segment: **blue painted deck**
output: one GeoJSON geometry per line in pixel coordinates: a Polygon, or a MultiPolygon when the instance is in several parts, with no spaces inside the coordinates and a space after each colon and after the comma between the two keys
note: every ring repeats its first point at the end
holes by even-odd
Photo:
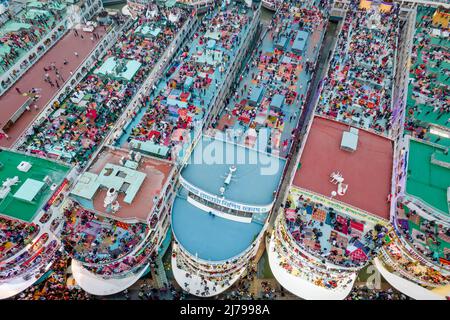
{"type": "Polygon", "coordinates": [[[178,197],[174,200],[172,215],[172,228],[177,239],[184,248],[193,255],[197,255],[201,259],[213,261],[222,261],[233,257],[241,253],[252,244],[255,238],[262,229],[262,225],[255,223],[245,223],[237,222],[212,215],[197,208],[189,203],[184,199],[178,197]]]}
{"type": "Polygon", "coordinates": [[[225,199],[245,204],[260,205],[267,205],[273,202],[274,194],[278,187],[286,161],[283,159],[259,152],[254,149],[247,148],[231,143],[205,137],[196,145],[189,160],[189,164],[181,171],[181,176],[190,183],[206,192],[219,196],[219,188],[224,185],[224,180],[228,173],[231,165],[235,165],[237,169],[234,173],[231,182],[227,187],[224,195],[225,199]]]}

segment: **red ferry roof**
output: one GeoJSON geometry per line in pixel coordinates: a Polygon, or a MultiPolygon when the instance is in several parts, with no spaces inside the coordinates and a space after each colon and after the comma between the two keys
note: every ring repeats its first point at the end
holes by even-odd
{"type": "Polygon", "coordinates": [[[337,195],[335,199],[353,206],[385,219],[389,220],[389,204],[387,199],[390,192],[393,158],[393,144],[391,140],[360,129],[357,148],[354,152],[345,151],[340,148],[343,131],[349,131],[350,126],[331,120],[316,116],[313,121],[305,147],[300,160],[301,168],[296,172],[293,185],[330,197],[333,190],[337,192],[337,185],[330,182],[332,173],[337,171],[341,173],[344,179],[343,183],[349,185],[346,193],[342,196],[337,195]]]}

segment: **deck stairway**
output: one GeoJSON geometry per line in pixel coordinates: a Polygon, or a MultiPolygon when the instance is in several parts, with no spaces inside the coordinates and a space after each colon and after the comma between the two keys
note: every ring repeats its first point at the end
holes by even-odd
{"type": "Polygon", "coordinates": [[[159,254],[155,261],[155,267],[152,271],[152,276],[154,280],[154,283],[157,288],[162,288],[166,285],[170,285],[166,275],[163,262],[161,257],[159,254]]]}
{"type": "Polygon", "coordinates": [[[264,225],[267,217],[267,213],[254,213],[252,216],[252,222],[259,223],[257,224],[264,225]]]}

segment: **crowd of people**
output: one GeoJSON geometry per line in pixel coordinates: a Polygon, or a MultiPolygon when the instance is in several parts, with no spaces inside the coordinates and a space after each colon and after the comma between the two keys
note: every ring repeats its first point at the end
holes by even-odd
{"type": "Polygon", "coordinates": [[[216,276],[210,276],[202,272],[202,274],[198,274],[198,272],[195,267],[190,264],[189,260],[179,258],[178,256],[177,261],[177,268],[181,269],[186,272],[184,277],[188,280],[182,284],[182,289],[188,293],[196,294],[198,296],[208,296],[211,294],[213,294],[222,288],[230,285],[230,280],[231,282],[233,274],[224,274],[220,276],[216,274],[216,276]],[[200,277],[200,285],[196,288],[191,287],[191,279],[195,276],[196,277],[200,277]]]}
{"type": "Polygon", "coordinates": [[[378,251],[384,243],[384,238],[387,232],[387,228],[380,225],[373,225],[350,217],[325,206],[319,203],[315,203],[303,198],[301,194],[297,199],[292,192],[285,205],[285,221],[288,230],[297,243],[309,251],[319,254],[324,257],[329,261],[336,264],[350,267],[361,266],[368,262],[378,251]]]}
{"type": "Polygon", "coordinates": [[[130,29],[125,31],[103,59],[100,59],[88,75],[76,86],[67,99],[53,106],[54,111],[43,122],[34,124],[27,133],[25,141],[18,149],[47,157],[56,158],[83,168],[88,162],[96,149],[103,140],[151,71],[186,19],[187,11],[175,7],[170,9],[160,8],[158,14],[135,21],[130,29]],[[122,78],[118,75],[110,74],[98,75],[94,72],[111,56],[122,61],[135,61],[141,64],[139,69],[130,80],[122,78]],[[156,35],[144,35],[136,33],[136,29],[144,24],[153,28],[162,30],[156,35]],[[176,19],[172,19],[172,15],[176,15],[176,19]]]}
{"type": "Polygon", "coordinates": [[[56,251],[60,246],[56,240],[52,240],[48,242],[49,238],[48,234],[44,233],[27,251],[19,255],[12,260],[4,264],[0,268],[0,281],[5,280],[9,280],[13,278],[23,277],[24,280],[30,280],[33,276],[37,280],[45,271],[46,264],[51,261],[56,251]]]}
{"type": "MultiPolygon", "coordinates": [[[[137,61],[142,65],[131,81],[108,75],[101,75],[91,72],[79,83],[67,99],[54,105],[53,113],[41,123],[33,125],[21,150],[84,166],[145,80],[186,19],[187,10],[153,7],[158,13],[141,16],[92,70],[97,70],[110,56],[122,61],[137,61]]],[[[233,127],[243,130],[268,128],[272,130],[271,150],[286,150],[294,132],[285,128],[295,128],[287,125],[297,118],[304,100],[303,87],[308,85],[316,62],[291,49],[298,31],[305,31],[310,35],[324,25],[326,1],[307,9],[299,2],[291,1],[282,4],[265,37],[243,71],[250,79],[239,78],[239,87],[214,125],[223,130],[233,127]],[[265,41],[273,44],[273,51],[267,51],[265,41]],[[262,88],[261,95],[254,99],[254,92],[262,88]],[[300,75],[304,69],[307,74],[306,81],[300,75]]],[[[202,120],[223,79],[250,21],[250,13],[241,3],[208,12],[194,36],[191,47],[184,47],[180,56],[172,62],[165,77],[153,90],[153,94],[140,100],[145,111],[138,125],[132,129],[128,141],[149,142],[171,148],[183,144],[196,124],[202,120]]],[[[284,205],[283,228],[276,229],[275,251],[282,267],[292,274],[329,289],[345,288],[353,283],[348,274],[319,268],[320,260],[348,267],[361,267],[375,255],[383,245],[395,268],[399,268],[424,282],[435,284],[448,284],[450,278],[408,256],[392,241],[385,245],[388,232],[386,227],[357,220],[308,199],[290,197],[284,205]],[[294,247],[298,246],[319,258],[315,261],[294,247]]],[[[50,277],[17,296],[21,300],[52,300],[91,299],[90,295],[77,288],[69,289],[67,271],[71,257],[81,262],[87,270],[105,276],[122,276],[154,261],[156,256],[156,240],[148,238],[144,241],[149,226],[142,224],[127,224],[89,212],[76,205],[65,209],[62,241],[67,254],[59,250],[59,244],[45,233],[32,247],[0,267],[0,280],[17,277],[36,268],[35,277],[42,276],[47,261],[55,258],[50,277]],[[134,255],[127,255],[139,245],[140,249],[134,255]]],[[[347,13],[319,104],[320,113],[385,134],[390,130],[393,67],[398,29],[398,12],[395,6],[392,13],[354,8],[347,13]]],[[[429,102],[438,121],[450,111],[447,99],[449,70],[443,69],[444,76],[433,71],[449,61],[448,51],[439,49],[445,40],[439,39],[437,45],[430,36],[432,10],[418,8],[422,16],[413,51],[413,67],[412,96],[419,101],[409,108],[408,130],[417,130],[415,119],[426,108],[421,105],[429,102]]],[[[39,226],[0,218],[0,261],[7,259],[24,247],[39,233],[39,226]]],[[[233,269],[249,262],[241,257],[241,261],[235,260],[213,267],[206,265],[200,276],[203,291],[197,289],[196,295],[207,296],[230,284],[236,274],[233,269]]],[[[398,220],[408,241],[438,244],[440,236],[450,237],[449,231],[423,219],[417,224],[422,233],[412,235],[408,226],[398,220]]],[[[246,273],[224,297],[228,299],[256,299],[254,293],[250,292],[251,282],[255,280],[256,268],[249,266],[246,273]]],[[[405,296],[389,289],[385,291],[355,288],[346,299],[351,300],[405,300],[405,296]]],[[[140,299],[158,299],[169,291],[175,299],[187,297],[169,284],[160,291],[142,284],[138,295],[140,299]]],[[[16,45],[22,50],[40,36],[21,34],[8,38],[1,44],[16,45]]],[[[199,273],[192,260],[175,251],[178,256],[177,262],[187,278],[199,273]]],[[[58,80],[64,82],[55,64],[44,68],[44,77],[50,86],[59,86],[58,80]]],[[[265,299],[277,299],[276,289],[263,280],[259,296],[265,299]]],[[[50,26],[38,16],[38,32],[50,26]]],[[[437,261],[436,253],[423,251],[424,255],[437,261]]],[[[185,282],[181,289],[192,293],[189,283],[185,282]]],[[[445,250],[444,257],[448,260],[450,252],[445,250]]],[[[426,132],[422,130],[418,137],[423,138],[426,132]]],[[[251,144],[247,136],[246,145],[251,144]]]]}
{"type": "Polygon", "coordinates": [[[257,43],[257,48],[245,67],[236,85],[233,96],[227,99],[224,111],[216,119],[211,127],[226,131],[231,128],[234,136],[227,138],[250,147],[254,147],[258,136],[264,129],[267,133],[267,151],[279,155],[285,156],[288,152],[300,112],[300,108],[304,102],[306,90],[310,82],[318,51],[318,44],[314,45],[315,33],[319,34],[319,39],[324,30],[327,1],[320,1],[318,6],[307,7],[301,1],[292,1],[283,3],[269,26],[268,33],[257,43]],[[296,38],[302,35],[307,35],[304,40],[307,44],[305,48],[296,48],[296,38]]]}
{"type": "Polygon", "coordinates": [[[375,131],[381,134],[389,135],[389,131],[392,125],[391,121],[392,115],[392,89],[394,78],[394,62],[396,55],[397,38],[399,29],[399,21],[398,17],[399,7],[395,6],[389,13],[381,12],[377,5],[370,9],[356,8],[360,2],[353,2],[353,8],[347,11],[330,65],[327,77],[325,78],[322,93],[320,97],[317,112],[346,123],[375,131]]]}
{"type": "Polygon", "coordinates": [[[85,210],[75,204],[64,209],[64,213],[65,219],[62,234],[62,240],[69,255],[75,259],[84,263],[107,264],[114,260],[117,260],[131,252],[139,243],[143,241],[147,233],[148,229],[147,225],[141,223],[133,224],[124,223],[104,217],[98,216],[91,212],[85,210]]]}
{"type": "Polygon", "coordinates": [[[411,279],[415,282],[426,287],[432,287],[446,285],[450,284],[450,275],[446,275],[422,260],[422,262],[418,257],[411,252],[407,252],[396,235],[392,231],[389,235],[390,239],[389,243],[384,246],[384,253],[380,258],[391,268],[397,273],[406,278],[411,279]]]}
{"type": "Polygon", "coordinates": [[[5,260],[12,256],[23,248],[32,241],[39,231],[39,226],[33,223],[28,224],[17,220],[8,219],[0,217],[0,261],[5,260]]]}
{"type": "MultiPolygon", "coordinates": [[[[143,280],[138,286],[137,297],[141,300],[183,300],[187,298],[187,294],[182,291],[176,289],[172,283],[166,284],[161,288],[159,289],[154,288],[151,284],[143,280]]],[[[127,289],[121,293],[120,299],[124,298],[126,300],[131,300],[131,290],[127,289]]]]}
{"type": "Polygon", "coordinates": [[[295,239],[293,242],[288,232],[290,232],[280,225],[277,229],[275,235],[275,245],[273,250],[279,260],[279,266],[286,270],[291,275],[301,278],[314,284],[314,285],[333,290],[341,290],[346,288],[353,283],[351,276],[352,272],[331,270],[326,270],[324,267],[325,259],[319,260],[311,258],[304,254],[295,247],[295,239]]]}
{"type": "Polygon", "coordinates": [[[164,79],[154,86],[152,94],[141,100],[141,108],[145,110],[141,117],[139,124],[132,129],[127,140],[135,147],[150,150],[143,145],[150,145],[163,146],[172,152],[168,152],[164,156],[168,158],[175,158],[183,147],[184,143],[189,142],[191,137],[191,131],[203,118],[208,111],[209,105],[216,94],[227,74],[227,70],[248,28],[252,12],[247,9],[241,4],[233,4],[228,7],[210,11],[202,18],[201,23],[194,35],[191,43],[183,48],[181,53],[169,67],[164,79]]]}
{"type": "Polygon", "coordinates": [[[405,125],[406,130],[410,131],[413,135],[421,139],[426,139],[437,144],[443,137],[434,135],[429,132],[430,123],[443,126],[450,127],[450,40],[444,36],[447,29],[438,22],[434,23],[433,18],[437,8],[419,6],[417,10],[416,30],[413,41],[413,45],[411,57],[411,64],[407,106],[407,117],[405,125]]]}
{"type": "Polygon", "coordinates": [[[418,252],[431,261],[445,268],[448,268],[448,261],[450,261],[450,228],[443,225],[432,220],[428,220],[421,216],[414,210],[410,210],[407,206],[400,202],[397,205],[397,224],[402,235],[418,252]]]}
{"type": "Polygon", "coordinates": [[[383,290],[369,289],[363,286],[364,287],[354,287],[350,293],[345,300],[410,300],[410,298],[401,293],[390,288],[383,290]]]}
{"type": "Polygon", "coordinates": [[[89,300],[93,297],[86,292],[75,286],[70,286],[68,283],[68,277],[67,270],[71,259],[62,251],[58,250],[55,254],[55,260],[51,267],[50,276],[37,284],[35,284],[13,298],[17,300],[89,300]]]}
{"type": "Polygon", "coordinates": [[[53,6],[44,2],[37,2],[43,5],[39,8],[28,6],[24,7],[20,12],[13,16],[12,12],[8,12],[8,19],[0,29],[0,74],[6,72],[18,60],[44,37],[49,31],[53,29],[62,18],[65,13],[65,5],[62,5],[60,1],[53,1],[53,6]],[[56,6],[59,2],[60,6],[56,6]]]}
{"type": "Polygon", "coordinates": [[[137,271],[142,269],[147,263],[152,263],[156,258],[156,251],[157,249],[153,239],[149,237],[140,247],[136,254],[127,256],[120,260],[116,262],[111,263],[100,266],[89,267],[85,266],[86,269],[93,273],[112,278],[119,277],[129,276],[137,271]]]}

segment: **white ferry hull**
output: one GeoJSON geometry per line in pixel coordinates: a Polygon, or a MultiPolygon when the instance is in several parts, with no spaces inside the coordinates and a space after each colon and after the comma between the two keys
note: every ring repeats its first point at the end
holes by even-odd
{"type": "Polygon", "coordinates": [[[356,278],[356,273],[350,276],[353,282],[346,287],[341,289],[335,289],[331,290],[316,285],[306,280],[300,278],[289,273],[283,268],[280,265],[280,260],[274,250],[275,241],[274,241],[273,235],[269,242],[268,249],[269,264],[272,272],[277,281],[287,290],[293,294],[303,299],[310,300],[342,300],[346,298],[351,291],[356,278]]]}
{"type": "Polygon", "coordinates": [[[78,286],[79,286],[85,291],[89,293],[94,295],[103,296],[115,294],[120,292],[130,287],[142,277],[145,273],[149,267],[149,265],[146,266],[140,271],[136,274],[131,275],[131,276],[119,279],[104,279],[97,275],[85,269],[81,264],[81,263],[75,260],[72,260],[72,270],[73,276],[78,286]]]}

